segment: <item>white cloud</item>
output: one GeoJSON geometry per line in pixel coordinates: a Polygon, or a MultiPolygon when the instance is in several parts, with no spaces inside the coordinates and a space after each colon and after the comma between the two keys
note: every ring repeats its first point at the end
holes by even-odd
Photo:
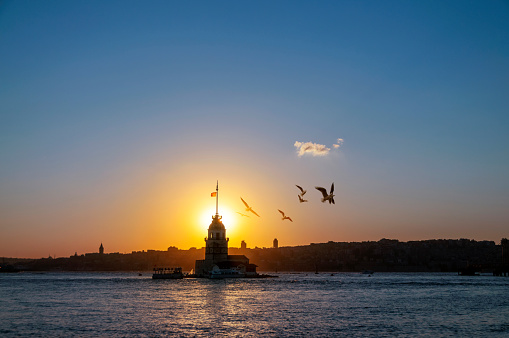
{"type": "MultiPolygon", "coordinates": [[[[306,154],[309,154],[313,156],[324,156],[328,155],[331,149],[325,145],[309,142],[301,142],[297,141],[293,144],[297,149],[298,156],[300,157],[306,154]]],[[[335,149],[340,148],[343,144],[344,140],[342,138],[338,138],[336,143],[331,146],[335,149]]]]}
{"type": "Polygon", "coordinates": [[[311,154],[313,156],[324,156],[328,154],[330,150],[330,148],[328,148],[324,145],[319,144],[310,142],[303,143],[303,142],[296,141],[294,144],[298,151],[298,157],[302,156],[307,153],[311,154]]]}
{"type": "Polygon", "coordinates": [[[334,146],[333,147],[336,149],[340,148],[343,145],[344,141],[342,138],[338,138],[337,141],[337,143],[332,145],[334,146]]]}

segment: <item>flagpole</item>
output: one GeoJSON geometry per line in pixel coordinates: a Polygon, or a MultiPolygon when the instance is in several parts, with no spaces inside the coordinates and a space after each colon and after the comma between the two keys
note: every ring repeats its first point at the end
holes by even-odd
{"type": "Polygon", "coordinates": [[[218,182],[217,180],[216,187],[216,215],[218,215],[218,182]]]}

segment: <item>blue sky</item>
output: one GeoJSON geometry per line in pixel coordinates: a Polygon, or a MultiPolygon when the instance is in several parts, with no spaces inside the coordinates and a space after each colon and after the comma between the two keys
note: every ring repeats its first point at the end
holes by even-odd
{"type": "Polygon", "coordinates": [[[306,244],[310,242],[376,240],[384,237],[404,240],[461,237],[496,240],[507,236],[509,209],[509,3],[502,1],[457,1],[423,2],[395,1],[261,1],[257,2],[153,1],[5,1],[0,4],[0,226],[2,233],[0,256],[46,255],[48,249],[58,247],[62,256],[96,247],[101,240],[117,251],[176,246],[202,246],[202,242],[191,244],[185,231],[164,232],[176,226],[164,217],[142,222],[143,216],[156,211],[148,206],[135,215],[129,212],[149,200],[160,207],[156,214],[178,214],[179,224],[184,216],[172,207],[177,203],[188,204],[186,182],[198,182],[195,194],[207,194],[217,178],[225,183],[225,193],[250,195],[269,211],[271,198],[282,197],[288,214],[295,219],[294,230],[280,230],[279,218],[264,217],[263,224],[252,224],[259,232],[244,231],[247,242],[267,247],[277,235],[282,245],[306,244]],[[328,186],[334,180],[338,195],[335,210],[316,203],[305,208],[286,202],[286,195],[294,197],[294,184],[306,185],[310,195],[314,185],[328,186]],[[297,156],[294,141],[309,142],[331,146],[340,137],[345,143],[325,156],[297,156]],[[319,230],[310,235],[306,228],[315,223],[319,230]],[[121,229],[127,233],[122,239],[114,235],[121,229]],[[156,187],[172,189],[167,195],[156,187]],[[25,238],[25,245],[10,239],[25,238]]]}

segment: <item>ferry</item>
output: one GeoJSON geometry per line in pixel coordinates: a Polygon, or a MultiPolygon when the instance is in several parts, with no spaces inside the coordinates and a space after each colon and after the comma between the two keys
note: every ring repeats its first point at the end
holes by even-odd
{"type": "Polygon", "coordinates": [[[472,266],[468,266],[463,269],[461,269],[458,273],[458,275],[465,276],[480,276],[480,274],[476,269],[476,267],[472,266]]]}
{"type": "Polygon", "coordinates": [[[0,265],[0,273],[13,273],[20,272],[20,270],[16,268],[12,265],[0,265]]]}
{"type": "Polygon", "coordinates": [[[182,272],[182,268],[181,267],[178,267],[174,268],[153,268],[154,272],[152,276],[153,279],[181,279],[184,277],[182,272]]]}
{"type": "Polygon", "coordinates": [[[216,267],[218,266],[214,266],[214,267],[210,273],[209,278],[213,279],[234,278],[242,278],[246,277],[245,273],[242,272],[242,270],[236,268],[224,269],[220,269],[216,267]]]}

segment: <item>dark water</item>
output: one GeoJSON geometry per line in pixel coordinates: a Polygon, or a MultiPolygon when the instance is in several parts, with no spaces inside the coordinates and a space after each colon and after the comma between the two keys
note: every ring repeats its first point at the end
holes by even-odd
{"type": "Polygon", "coordinates": [[[488,276],[466,277],[453,274],[415,274],[377,273],[372,276],[357,274],[281,274],[276,279],[243,279],[221,280],[190,279],[178,280],[152,280],[149,272],[140,277],[134,273],[21,273],[0,275],[0,337],[19,336],[123,336],[149,337],[160,336],[322,336],[326,337],[343,336],[353,337],[408,336],[509,336],[509,278],[488,276]]]}

